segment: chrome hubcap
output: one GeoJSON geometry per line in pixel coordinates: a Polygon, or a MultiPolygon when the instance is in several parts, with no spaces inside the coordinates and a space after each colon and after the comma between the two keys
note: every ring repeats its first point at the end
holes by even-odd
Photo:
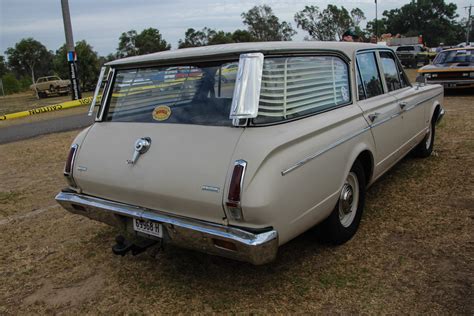
{"type": "Polygon", "coordinates": [[[341,224],[345,227],[349,227],[352,223],[355,217],[357,211],[359,194],[359,186],[357,176],[354,172],[350,172],[346,179],[340,194],[339,199],[339,217],[341,224]]]}
{"type": "Polygon", "coordinates": [[[345,184],[342,190],[341,194],[340,199],[343,214],[349,214],[351,210],[351,206],[353,201],[353,191],[351,186],[347,184],[345,184]]]}

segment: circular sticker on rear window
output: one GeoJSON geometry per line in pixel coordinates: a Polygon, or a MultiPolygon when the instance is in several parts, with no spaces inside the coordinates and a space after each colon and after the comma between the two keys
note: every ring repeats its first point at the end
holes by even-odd
{"type": "Polygon", "coordinates": [[[154,120],[161,121],[167,120],[170,116],[171,115],[171,111],[170,107],[166,106],[157,106],[153,111],[152,115],[154,120]]]}
{"type": "Polygon", "coordinates": [[[341,87],[341,93],[343,101],[347,102],[348,100],[349,102],[349,96],[348,91],[346,87],[341,87]]]}

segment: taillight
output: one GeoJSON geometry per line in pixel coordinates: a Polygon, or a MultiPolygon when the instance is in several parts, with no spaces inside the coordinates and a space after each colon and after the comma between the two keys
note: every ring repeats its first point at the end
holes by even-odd
{"type": "Polygon", "coordinates": [[[67,159],[64,170],[64,175],[67,179],[70,185],[74,187],[75,187],[75,183],[72,177],[73,168],[74,164],[75,157],[77,152],[78,146],[79,145],[75,144],[71,146],[67,159]]]}
{"type": "Polygon", "coordinates": [[[78,146],[79,145],[75,144],[73,145],[72,145],[69,152],[64,170],[64,174],[65,176],[69,176],[72,174],[72,170],[74,162],[74,160],[78,146]]]}
{"type": "Polygon", "coordinates": [[[234,164],[234,168],[231,179],[229,187],[228,196],[226,203],[227,209],[232,217],[237,220],[242,220],[243,218],[241,206],[241,198],[243,182],[244,177],[247,164],[247,162],[243,160],[237,160],[234,164]]]}

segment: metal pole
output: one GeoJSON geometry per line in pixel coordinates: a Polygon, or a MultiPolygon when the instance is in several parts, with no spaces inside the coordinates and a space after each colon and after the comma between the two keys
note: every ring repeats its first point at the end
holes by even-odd
{"type": "Polygon", "coordinates": [[[467,8],[469,8],[469,12],[467,24],[466,35],[466,46],[470,45],[469,44],[469,37],[471,29],[471,13],[472,5],[471,5],[467,8]]]}
{"type": "Polygon", "coordinates": [[[76,63],[77,57],[75,50],[73,37],[68,0],[61,0],[61,4],[63,17],[64,26],[66,42],[67,54],[67,58],[69,65],[69,69],[71,84],[71,92],[72,100],[76,100],[81,98],[80,84],[77,69],[76,63]]]}
{"type": "Polygon", "coordinates": [[[2,91],[2,96],[5,96],[3,85],[2,79],[0,77],[0,87],[2,91]]]}
{"type": "Polygon", "coordinates": [[[376,43],[378,43],[378,15],[377,0],[375,0],[375,29],[376,43]]]}

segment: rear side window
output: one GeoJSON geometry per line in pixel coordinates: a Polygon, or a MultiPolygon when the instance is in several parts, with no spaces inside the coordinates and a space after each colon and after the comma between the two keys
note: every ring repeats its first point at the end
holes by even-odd
{"type": "Polygon", "coordinates": [[[232,126],[232,122],[229,118],[237,69],[238,62],[228,63],[222,62],[204,65],[188,65],[142,68],[116,71],[105,121],[126,122],[172,123],[226,126],[232,126]]]}
{"type": "Polygon", "coordinates": [[[378,70],[374,52],[368,52],[368,53],[357,54],[357,60],[358,68],[360,72],[361,81],[365,90],[365,97],[368,98],[383,94],[383,90],[381,78],[378,70]]]}
{"type": "Polygon", "coordinates": [[[393,54],[386,52],[380,52],[380,57],[383,71],[388,90],[388,91],[392,91],[400,89],[402,85],[400,81],[398,68],[393,54]]]}
{"type": "Polygon", "coordinates": [[[254,124],[268,124],[324,111],[347,104],[351,101],[349,83],[348,66],[342,59],[332,56],[308,56],[306,57],[290,57],[266,58],[264,62],[258,117],[252,120],[254,124]]]}

